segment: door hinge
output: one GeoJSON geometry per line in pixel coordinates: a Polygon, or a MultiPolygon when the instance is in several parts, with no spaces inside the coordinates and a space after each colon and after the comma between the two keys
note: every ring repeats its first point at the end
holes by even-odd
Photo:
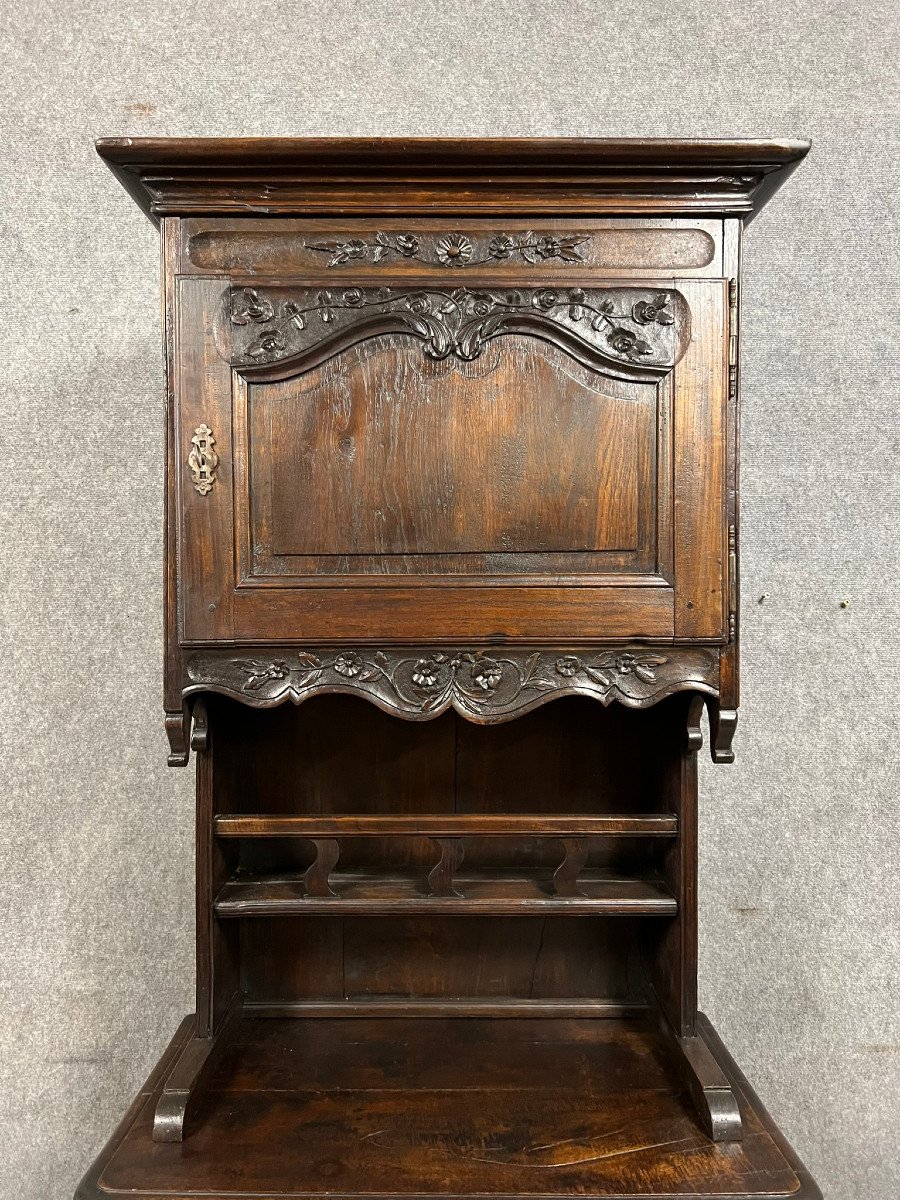
{"type": "Polygon", "coordinates": [[[736,635],[737,609],[737,532],[736,525],[730,524],[728,530],[728,567],[729,589],[729,609],[728,620],[729,642],[734,642],[736,635]]]}
{"type": "Polygon", "coordinates": [[[729,381],[729,400],[734,402],[737,392],[738,341],[737,324],[737,307],[738,287],[736,279],[730,279],[728,287],[729,307],[729,330],[728,353],[729,381]]]}

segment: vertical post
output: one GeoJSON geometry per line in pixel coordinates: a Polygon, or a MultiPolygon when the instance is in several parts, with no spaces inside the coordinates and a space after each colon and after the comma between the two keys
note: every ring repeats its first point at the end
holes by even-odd
{"type": "Polygon", "coordinates": [[[194,703],[191,747],[197,755],[196,772],[196,972],[197,1006],[195,1034],[183,1046],[165,1080],[155,1108],[152,1137],[155,1142],[179,1142],[184,1139],[187,1123],[233,1027],[239,1022],[241,1011],[236,930],[224,928],[215,916],[213,905],[215,894],[233,867],[213,832],[213,816],[217,804],[229,810],[228,770],[216,765],[206,701],[201,697],[194,703]]]}
{"type": "MultiPolygon", "coordinates": [[[[217,810],[228,811],[230,790],[230,773],[225,762],[218,762],[205,699],[201,697],[194,703],[191,747],[196,753],[196,984],[197,1037],[214,1036],[232,1005],[239,987],[238,928],[219,921],[215,915],[213,905],[216,893],[232,872],[234,847],[225,848],[213,831],[213,817],[217,810]]],[[[219,758],[224,757],[225,749],[223,745],[219,750],[219,758]]]]}
{"type": "Polygon", "coordinates": [[[676,729],[677,743],[666,751],[664,790],[667,807],[678,816],[678,834],[665,849],[661,870],[665,882],[677,901],[678,914],[665,924],[650,954],[651,979],[661,1012],[676,1033],[690,1035],[695,1032],[697,1004],[697,754],[702,744],[701,720],[703,708],[702,696],[682,698],[682,706],[676,729]]]}

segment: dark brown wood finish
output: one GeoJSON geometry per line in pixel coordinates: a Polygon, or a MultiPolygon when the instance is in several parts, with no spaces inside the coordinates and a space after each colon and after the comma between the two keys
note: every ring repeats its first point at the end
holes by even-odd
{"type": "Polygon", "coordinates": [[[293,138],[197,139],[111,138],[99,141],[96,148],[141,207],[153,220],[165,215],[327,213],[377,212],[382,214],[447,212],[452,215],[552,211],[571,213],[736,214],[749,221],[809,151],[809,142],[793,140],[533,139],[299,139],[293,138]]]}
{"type": "Polygon", "coordinates": [[[738,701],[738,349],[742,228],[808,150],[803,142],[107,139],[97,149],[161,231],[167,387],[166,630],[165,721],[173,766],[196,756],[197,1006],[77,1196],[186,1197],[553,1197],[816,1198],[818,1193],[697,1009],[697,760],[705,705],[714,761],[731,762],[738,701]]]}
{"type": "Polygon", "coordinates": [[[147,1083],[150,1103],[142,1096],[80,1188],[76,1199],[132,1193],[134,1179],[142,1179],[144,1196],[203,1196],[213,1200],[235,1197],[394,1196],[573,1196],[770,1200],[787,1197],[814,1200],[818,1191],[705,1021],[699,1027],[704,1049],[724,1063],[748,1123],[742,1143],[723,1147],[705,1136],[669,1067],[665,1043],[645,1021],[570,1019],[356,1019],[247,1020],[220,1061],[187,1152],[180,1147],[152,1143],[147,1130],[157,1080],[147,1083]]]}

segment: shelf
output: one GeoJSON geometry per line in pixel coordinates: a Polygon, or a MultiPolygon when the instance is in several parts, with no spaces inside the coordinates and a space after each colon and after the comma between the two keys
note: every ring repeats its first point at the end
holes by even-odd
{"type": "Polygon", "coordinates": [[[593,1000],[582,997],[564,997],[549,999],[524,999],[507,996],[484,996],[463,998],[390,996],[367,996],[340,1000],[262,1001],[244,1001],[245,1016],[262,1019],[299,1018],[345,1019],[350,1018],[433,1018],[548,1019],[586,1019],[634,1017],[648,1011],[648,1001],[639,998],[632,1001],[593,1000]]]}
{"type": "Polygon", "coordinates": [[[290,837],[323,838],[375,836],[463,837],[468,836],[634,836],[671,837],[677,835],[677,817],[670,813],[638,815],[559,816],[546,814],[492,814],[400,815],[287,816],[260,814],[236,815],[219,815],[214,818],[215,833],[220,837],[239,838],[290,837]]]}
{"type": "Polygon", "coordinates": [[[807,1177],[712,1033],[703,1035],[738,1087],[746,1128],[744,1141],[723,1146],[706,1137],[654,1025],[641,1018],[593,1020],[361,1019],[242,1020],[236,1028],[211,1075],[204,1103],[183,1144],[153,1144],[150,1130],[160,1082],[157,1074],[99,1161],[79,1196],[179,1197],[230,1200],[240,1197],[346,1197],[407,1200],[426,1197],[664,1197],[813,1197],[807,1177]]]}
{"type": "Polygon", "coordinates": [[[219,917],[231,917],[320,912],[368,914],[536,914],[555,915],[640,914],[670,917],[677,912],[676,900],[657,877],[625,877],[598,870],[585,870],[578,876],[578,895],[554,895],[551,882],[543,875],[458,874],[452,879],[456,895],[429,895],[424,879],[415,876],[333,871],[329,880],[334,896],[308,895],[303,875],[239,879],[226,883],[215,900],[215,911],[219,917]]]}

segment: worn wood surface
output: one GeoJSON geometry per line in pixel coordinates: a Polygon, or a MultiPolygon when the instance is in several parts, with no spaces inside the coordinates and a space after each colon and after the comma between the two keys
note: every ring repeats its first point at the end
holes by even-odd
{"type": "Polygon", "coordinates": [[[550,915],[621,914],[674,915],[678,904],[660,879],[622,876],[572,865],[571,874],[560,875],[561,867],[548,879],[539,874],[522,874],[510,877],[484,873],[473,875],[450,869],[442,860],[443,876],[434,876],[435,867],[426,877],[329,870],[315,891],[309,875],[241,878],[226,884],[215,901],[215,913],[221,917],[314,912],[347,912],[379,914],[402,913],[518,914],[538,913],[550,915]]]}
{"type": "Polygon", "coordinates": [[[275,218],[189,218],[184,221],[185,238],[177,266],[180,274],[256,277],[302,276],[327,286],[344,286],[349,279],[378,283],[387,270],[405,280],[433,279],[436,272],[454,267],[443,253],[443,240],[455,233],[465,237],[472,249],[461,267],[509,284],[528,279],[535,262],[547,252],[546,237],[563,241],[559,249],[550,246],[554,283],[577,284],[584,268],[601,269],[608,278],[654,277],[684,270],[721,278],[720,222],[713,218],[668,219],[664,227],[650,218],[629,220],[579,218],[575,221],[549,216],[525,230],[521,221],[492,223],[464,219],[388,218],[375,224],[358,218],[290,220],[275,218]]]}
{"type": "Polygon", "coordinates": [[[284,1195],[417,1196],[432,1195],[773,1197],[818,1195],[791,1154],[779,1142],[753,1094],[736,1079],[747,1125],[744,1142],[723,1147],[706,1138],[670,1065],[663,1041],[642,1021],[511,1020],[274,1020],[245,1022],[224,1053],[210,1088],[202,1120],[184,1152],[177,1147],[153,1144],[147,1136],[148,1107],[143,1108],[101,1170],[98,1186],[108,1193],[275,1197],[284,1195]]]}
{"type": "Polygon", "coordinates": [[[677,831],[677,818],[672,814],[620,815],[616,814],[576,817],[561,817],[537,813],[500,815],[493,813],[438,816],[426,813],[413,815],[386,815],[358,816],[346,814],[329,818],[312,816],[217,815],[214,822],[215,833],[220,837],[348,837],[390,835],[412,835],[451,838],[483,834],[493,836],[521,836],[525,834],[660,836],[674,835],[677,831]]]}
{"type": "Polygon", "coordinates": [[[530,339],[512,334],[485,351],[478,363],[464,368],[422,360],[416,349],[388,342],[351,352],[300,379],[250,387],[247,437],[250,474],[260,499],[251,515],[250,569],[253,575],[327,573],[494,574],[654,573],[656,566],[657,393],[655,385],[601,380],[530,339]]]}
{"type": "Polygon", "coordinates": [[[697,1011],[697,759],[703,703],[708,704],[713,759],[730,762],[738,698],[738,410],[741,229],[807,151],[804,142],[110,139],[97,149],[161,229],[167,394],[166,725],[174,765],[197,755],[197,1010],[78,1194],[142,1197],[428,1196],[815,1197],[817,1192],[697,1011]]]}
{"type": "Polygon", "coordinates": [[[97,142],[97,149],[144,211],[154,219],[162,215],[324,213],[486,214],[585,213],[736,214],[748,219],[762,206],[809,151],[809,142],[762,140],[565,139],[291,138],[203,139],[109,138],[97,142]]]}

